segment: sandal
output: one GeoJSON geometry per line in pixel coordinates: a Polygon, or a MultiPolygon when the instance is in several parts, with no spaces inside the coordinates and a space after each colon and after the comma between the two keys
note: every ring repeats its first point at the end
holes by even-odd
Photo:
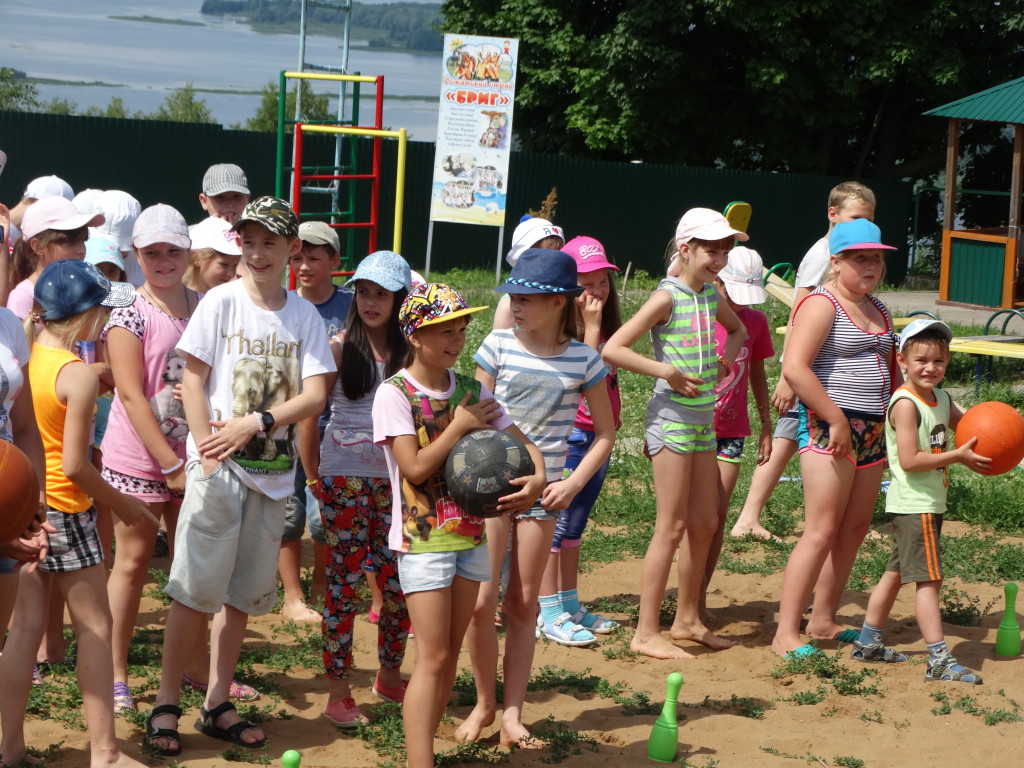
{"type": "Polygon", "coordinates": [[[123,682],[115,682],[113,688],[113,710],[115,714],[120,714],[125,712],[135,710],[135,705],[130,690],[127,684],[123,682]]]}
{"type": "Polygon", "coordinates": [[[244,719],[225,728],[221,728],[215,724],[217,718],[229,711],[236,711],[233,702],[226,701],[209,711],[204,707],[200,707],[200,716],[195,725],[196,729],[205,735],[232,743],[247,748],[259,749],[266,745],[267,737],[255,742],[247,742],[241,737],[244,732],[259,728],[255,724],[244,719]]]}
{"type": "MultiPolygon", "coordinates": [[[[258,699],[260,695],[258,691],[251,686],[232,680],[229,690],[229,697],[240,702],[250,702],[258,699]]],[[[193,690],[204,694],[208,688],[208,684],[198,682],[190,678],[186,675],[182,675],[182,690],[193,690]]]]}
{"type": "Polygon", "coordinates": [[[340,728],[345,729],[354,729],[360,726],[369,724],[369,720],[356,705],[354,699],[350,697],[329,702],[323,714],[324,718],[340,728]]]}
{"type": "Polygon", "coordinates": [[[40,686],[44,684],[44,680],[43,678],[38,663],[34,667],[32,677],[32,686],[40,686]]]}
{"type": "Polygon", "coordinates": [[[576,647],[589,645],[596,642],[596,638],[590,630],[573,623],[571,616],[567,612],[563,612],[554,621],[544,622],[542,632],[545,637],[559,644],[576,647]]]}
{"type": "Polygon", "coordinates": [[[955,657],[948,655],[928,664],[925,677],[925,681],[954,681],[977,685],[982,683],[982,677],[976,672],[959,664],[955,657]]]}
{"type": "Polygon", "coordinates": [[[851,655],[853,659],[863,662],[885,663],[885,664],[906,662],[908,658],[904,655],[885,647],[882,641],[878,640],[868,644],[863,644],[858,641],[853,641],[853,650],[851,655]]]}
{"type": "Polygon", "coordinates": [[[145,744],[159,755],[169,757],[180,755],[182,750],[180,733],[177,728],[156,728],[153,724],[154,718],[168,713],[180,719],[183,711],[176,705],[165,704],[156,706],[149,711],[146,724],[145,744]],[[162,747],[151,742],[157,738],[166,738],[177,742],[177,748],[162,747]]]}
{"type": "Polygon", "coordinates": [[[599,614],[590,612],[586,607],[581,605],[579,609],[571,615],[571,621],[595,634],[611,634],[618,625],[617,622],[608,619],[599,614]]]}

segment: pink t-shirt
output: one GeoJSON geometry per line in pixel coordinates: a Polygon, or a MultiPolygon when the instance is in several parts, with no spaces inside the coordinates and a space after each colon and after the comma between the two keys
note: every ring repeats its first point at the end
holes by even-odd
{"type": "MultiPolygon", "coordinates": [[[[139,338],[142,344],[143,370],[143,391],[169,445],[179,458],[185,459],[185,444],[188,428],[182,403],[173,397],[173,387],[181,383],[185,362],[175,348],[188,322],[188,318],[171,318],[151,304],[141,294],[137,294],[134,303],[127,307],[113,309],[102,334],[105,341],[111,327],[123,328],[139,338]]],[[[136,433],[118,393],[116,391],[101,447],[104,465],[117,472],[135,477],[164,481],[160,465],[152,456],[136,433]]]]}
{"type": "MultiPolygon", "coordinates": [[[[621,398],[618,381],[617,370],[609,366],[609,372],[605,379],[616,429],[621,426],[620,414],[621,410],[621,398]]],[[[586,398],[581,396],[574,426],[576,428],[591,432],[594,432],[594,425],[586,402],[586,398]]],[[[598,351],[603,347],[606,339],[601,338],[598,351]]]]}
{"type": "Polygon", "coordinates": [[[20,320],[24,320],[30,313],[34,302],[34,287],[35,283],[27,279],[20,282],[10,291],[7,302],[7,308],[11,310],[20,320]]]}
{"type": "MultiPolygon", "coordinates": [[[[730,373],[718,382],[715,389],[716,395],[714,424],[717,438],[747,437],[751,434],[748,412],[748,383],[751,363],[773,357],[774,351],[766,316],[758,310],[743,306],[736,314],[747,329],[747,338],[730,373]]],[[[717,354],[722,354],[728,334],[724,327],[716,323],[715,336],[717,354]]]]}

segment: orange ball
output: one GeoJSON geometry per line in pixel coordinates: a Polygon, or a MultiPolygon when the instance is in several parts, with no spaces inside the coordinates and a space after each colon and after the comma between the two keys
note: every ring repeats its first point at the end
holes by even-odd
{"type": "Polygon", "coordinates": [[[1005,474],[1019,464],[1024,457],[1024,417],[1013,407],[1005,403],[993,401],[981,403],[967,410],[956,427],[955,444],[958,448],[975,436],[979,439],[973,448],[974,452],[992,460],[992,467],[982,474],[991,475],[1005,474]]]}
{"type": "Polygon", "coordinates": [[[0,439],[0,541],[11,541],[25,532],[39,508],[39,485],[35,471],[25,454],[12,443],[0,439]]]}

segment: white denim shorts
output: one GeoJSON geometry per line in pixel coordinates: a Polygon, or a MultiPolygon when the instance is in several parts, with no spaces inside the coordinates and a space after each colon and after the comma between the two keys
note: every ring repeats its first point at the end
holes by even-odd
{"type": "Polygon", "coordinates": [[[245,486],[234,469],[222,462],[208,477],[203,475],[198,461],[187,470],[185,494],[178,520],[174,555],[166,592],[173,599],[195,610],[215,614],[225,603],[249,615],[262,615],[271,611],[277,602],[276,573],[285,516],[285,499],[274,500],[245,486]]]}
{"type": "Polygon", "coordinates": [[[487,544],[481,544],[471,548],[452,552],[398,553],[398,563],[399,579],[403,593],[408,594],[418,592],[442,589],[450,587],[456,575],[472,581],[489,582],[490,569],[487,544]]]}

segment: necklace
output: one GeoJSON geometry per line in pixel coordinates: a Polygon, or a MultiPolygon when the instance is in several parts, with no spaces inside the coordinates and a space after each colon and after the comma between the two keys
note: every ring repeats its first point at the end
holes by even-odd
{"type": "Polygon", "coordinates": [[[169,310],[169,306],[164,302],[157,302],[144,283],[142,289],[146,295],[148,301],[162,314],[169,319],[178,330],[183,333],[190,317],[192,309],[191,303],[189,297],[189,288],[182,286],[186,309],[186,314],[184,318],[177,317],[169,310]]]}

